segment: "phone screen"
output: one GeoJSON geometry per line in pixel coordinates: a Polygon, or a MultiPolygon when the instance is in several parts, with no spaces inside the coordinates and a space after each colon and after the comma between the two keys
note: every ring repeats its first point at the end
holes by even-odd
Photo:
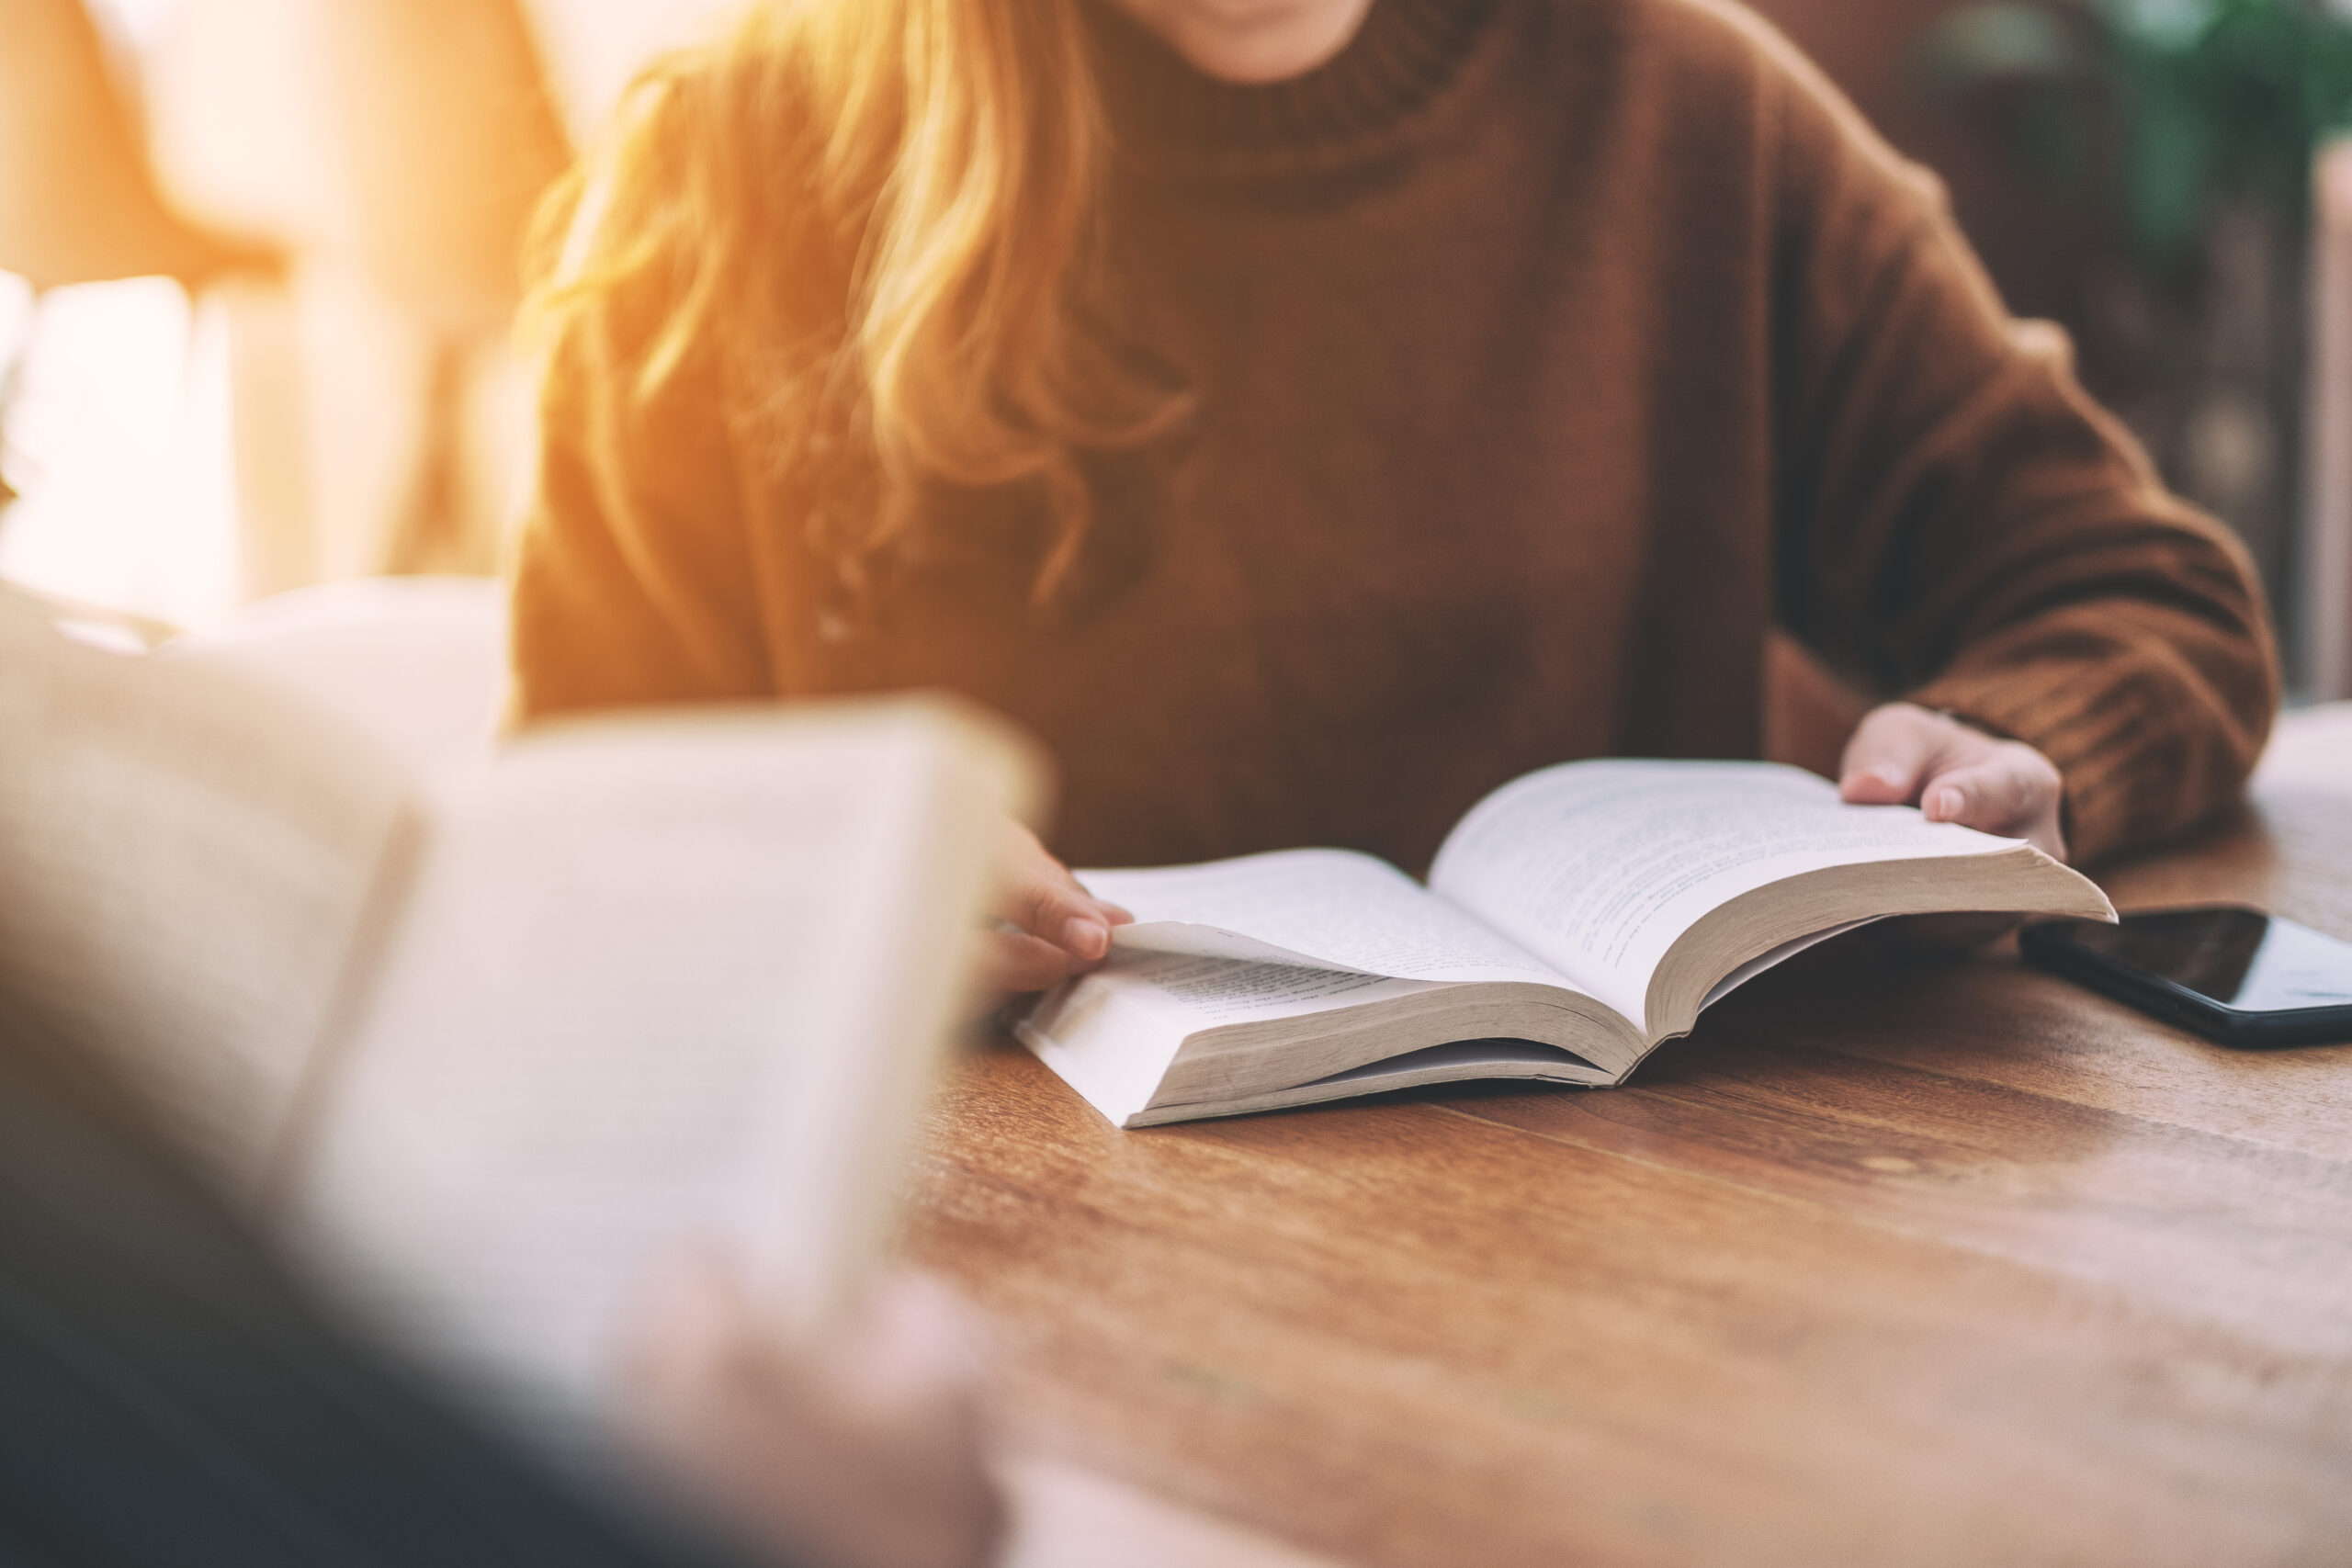
{"type": "Polygon", "coordinates": [[[2216,908],[2154,912],[2125,916],[2119,925],[2086,924],[2067,933],[2073,943],[2199,993],[2217,1003],[2244,1011],[2276,1011],[2352,1005],[2352,946],[2290,921],[2247,909],[2216,908]]]}

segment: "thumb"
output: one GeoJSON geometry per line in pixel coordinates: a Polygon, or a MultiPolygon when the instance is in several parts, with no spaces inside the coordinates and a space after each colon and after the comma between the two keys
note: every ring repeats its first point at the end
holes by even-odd
{"type": "Polygon", "coordinates": [[[956,1295],[928,1276],[902,1273],[887,1280],[873,1299],[867,1319],[840,1348],[837,1369],[869,1399],[887,1404],[910,1404],[947,1392],[960,1394],[976,1384],[987,1358],[980,1326],[956,1295]]]}
{"type": "Polygon", "coordinates": [[[1850,804],[1886,805],[1913,803],[1934,768],[1947,736],[1935,715],[1907,704],[1890,704],[1874,710],[1865,717],[1848,744],[1841,764],[1839,784],[1841,798],[1850,804]]]}
{"type": "Polygon", "coordinates": [[[1061,862],[1049,853],[1026,829],[1012,824],[1000,861],[998,895],[992,913],[1020,931],[1088,963],[1102,959],[1109,951],[1112,928],[1131,919],[1124,910],[1092,897],[1061,862]]]}

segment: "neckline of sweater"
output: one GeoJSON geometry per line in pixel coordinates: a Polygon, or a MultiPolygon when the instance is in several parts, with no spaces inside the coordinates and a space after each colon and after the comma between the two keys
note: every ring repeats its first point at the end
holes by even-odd
{"type": "Polygon", "coordinates": [[[1374,0],[1356,35],[1331,60],[1299,76],[1263,85],[1237,84],[1208,76],[1104,0],[1089,0],[1094,49],[1107,113],[1123,157],[1156,173],[1205,175],[1305,172],[1347,164],[1396,149],[1464,75],[1464,64],[1491,28],[1499,0],[1374,0]]]}

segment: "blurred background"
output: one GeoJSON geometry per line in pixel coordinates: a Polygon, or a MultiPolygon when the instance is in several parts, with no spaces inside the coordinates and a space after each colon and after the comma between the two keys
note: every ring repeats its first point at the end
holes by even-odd
{"type": "Polygon", "coordinates": [[[359,575],[493,571],[529,446],[530,388],[509,343],[520,245],[532,206],[646,60],[712,26],[720,0],[0,0],[0,575],[42,592],[162,623],[203,627],[249,598],[359,575]]]}
{"type": "MultiPolygon", "coordinates": [[[[710,27],[729,0],[0,0],[0,577],[107,612],[132,633],[216,624],[249,599],[311,583],[384,574],[481,574],[494,571],[528,459],[531,392],[508,341],[519,243],[531,206],[647,58],[710,27]]],[[[2352,696],[2352,0],[1758,0],[1904,150],[1937,169],[2012,309],[2059,321],[2074,333],[2086,382],[2138,433],[2175,486],[2237,527],[2261,566],[2288,637],[2291,682],[2304,698],[2352,696]]]]}

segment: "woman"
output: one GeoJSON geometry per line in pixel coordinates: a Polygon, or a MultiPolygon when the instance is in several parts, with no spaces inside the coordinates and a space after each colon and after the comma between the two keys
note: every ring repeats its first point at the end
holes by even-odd
{"type": "MultiPolygon", "coordinates": [[[[1569,757],[1756,753],[1765,642],[1776,623],[1882,698],[1846,750],[1843,791],[2094,857],[2178,831],[2233,795],[2260,747],[2277,695],[2271,635],[2241,550],[2163,491],[2127,436],[2076,388],[2059,333],[2007,319],[1925,174],[1896,159],[1803,60],[1744,10],[1713,0],[806,0],[759,6],[730,43],[660,73],[554,217],[537,298],[551,344],[541,491],[519,560],[516,660],[526,717],[599,705],[949,685],[1023,719],[1058,752],[1068,789],[1058,849],[1076,864],[1189,860],[1303,843],[1350,844],[1419,866],[1459,812],[1510,776],[1569,757]]],[[[1042,985],[1102,956],[1114,920],[1038,846],[1015,844],[995,976],[1010,989],[1042,985]]]]}

